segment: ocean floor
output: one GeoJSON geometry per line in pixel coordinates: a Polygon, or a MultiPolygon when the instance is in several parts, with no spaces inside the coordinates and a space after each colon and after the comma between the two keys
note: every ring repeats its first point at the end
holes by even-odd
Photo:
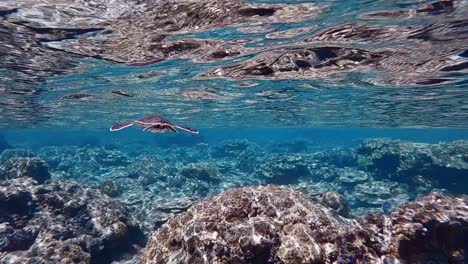
{"type": "Polygon", "coordinates": [[[125,144],[44,146],[32,150],[12,147],[4,139],[0,158],[0,263],[151,263],[393,263],[398,260],[409,263],[463,263],[467,245],[468,211],[468,141],[462,140],[438,143],[419,143],[390,139],[368,139],[353,147],[320,147],[306,140],[261,144],[248,140],[225,140],[215,144],[203,142],[167,142],[156,147],[135,150],[125,144]]]}

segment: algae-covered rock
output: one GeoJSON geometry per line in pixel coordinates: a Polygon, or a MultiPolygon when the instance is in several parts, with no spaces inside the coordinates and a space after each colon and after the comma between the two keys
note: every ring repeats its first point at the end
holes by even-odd
{"type": "Polygon", "coordinates": [[[37,182],[42,183],[47,180],[51,178],[50,173],[49,175],[47,164],[41,159],[37,157],[18,157],[16,158],[12,158],[6,161],[3,167],[4,168],[0,168],[0,179],[9,179],[21,177],[30,177],[36,180],[37,182]]]}
{"type": "Polygon", "coordinates": [[[117,202],[95,190],[83,187],[75,183],[66,181],[60,181],[43,184],[39,184],[26,176],[5,181],[0,184],[0,263],[110,263],[112,259],[116,259],[123,253],[128,252],[133,245],[141,244],[144,239],[139,227],[125,208],[117,202]]]}
{"type": "Polygon", "coordinates": [[[111,179],[107,179],[103,181],[100,184],[99,188],[102,193],[106,194],[110,197],[116,197],[122,194],[123,190],[123,189],[120,184],[116,181],[111,179]]]}
{"type": "Polygon", "coordinates": [[[314,204],[299,192],[285,187],[270,185],[229,190],[213,198],[209,198],[193,206],[185,213],[170,220],[154,233],[147,245],[143,263],[196,263],[200,262],[217,263],[303,263],[320,262],[329,250],[327,245],[332,243],[339,230],[339,224],[328,212],[326,208],[318,204],[314,204]]]}
{"type": "Polygon", "coordinates": [[[340,215],[344,217],[348,217],[349,215],[349,209],[348,204],[344,196],[336,192],[330,191],[329,191],[322,194],[320,202],[325,206],[332,209],[339,215],[340,215]]]}
{"type": "Polygon", "coordinates": [[[128,177],[137,179],[140,184],[145,185],[151,184],[156,182],[159,180],[164,180],[164,175],[162,175],[161,171],[164,166],[164,163],[159,157],[151,155],[142,155],[139,157],[137,157],[135,161],[130,164],[127,168],[128,172],[128,177]]]}
{"type": "MultiPolygon", "coordinates": [[[[142,263],[283,263],[287,264],[308,263],[465,263],[466,235],[468,227],[468,196],[452,197],[437,193],[432,193],[416,201],[400,205],[389,215],[373,215],[353,220],[335,219],[329,209],[310,200],[300,193],[284,186],[267,185],[229,190],[195,204],[186,212],[170,220],[153,233],[146,247],[142,263]]],[[[339,200],[335,194],[331,193],[324,196],[325,201],[339,200]]]]}
{"type": "Polygon", "coordinates": [[[302,154],[281,154],[279,155],[273,155],[268,157],[261,162],[255,171],[255,175],[260,178],[264,179],[267,183],[284,184],[288,184],[295,183],[302,177],[308,177],[312,175],[309,166],[310,163],[306,155],[302,154]]]}
{"type": "Polygon", "coordinates": [[[369,178],[368,174],[364,171],[354,169],[354,168],[347,167],[342,169],[338,169],[339,176],[338,179],[341,183],[348,186],[352,186],[365,181],[369,178]]]}
{"type": "Polygon", "coordinates": [[[255,148],[255,144],[246,140],[229,140],[229,141],[222,142],[224,143],[218,145],[214,145],[209,151],[212,158],[236,158],[237,156],[248,148],[255,148]]]}
{"type": "Polygon", "coordinates": [[[0,165],[4,164],[7,161],[12,158],[25,157],[34,157],[36,156],[31,150],[27,149],[15,148],[17,149],[7,149],[0,153],[0,165]]]}
{"type": "Polygon", "coordinates": [[[221,182],[220,173],[215,167],[210,164],[206,163],[190,163],[185,166],[181,169],[180,174],[185,177],[191,179],[199,180],[207,182],[217,183],[221,182]]]}
{"type": "Polygon", "coordinates": [[[391,198],[392,196],[392,190],[397,184],[397,183],[386,181],[371,181],[356,185],[353,192],[352,191],[352,196],[356,198],[361,202],[368,206],[381,206],[383,202],[391,198]]]}
{"type": "Polygon", "coordinates": [[[377,139],[367,141],[360,145],[355,151],[358,160],[362,162],[366,160],[370,162],[365,166],[379,179],[390,179],[402,182],[410,183],[414,176],[419,175],[433,182],[438,182],[440,187],[448,189],[455,193],[463,193],[468,187],[468,181],[466,181],[466,175],[468,175],[468,160],[466,156],[468,152],[468,141],[461,140],[445,143],[432,144],[407,142],[396,140],[387,140],[377,139]]]}

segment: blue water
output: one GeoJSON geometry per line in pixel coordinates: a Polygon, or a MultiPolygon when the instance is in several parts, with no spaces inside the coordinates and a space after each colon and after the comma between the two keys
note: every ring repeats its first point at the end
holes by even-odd
{"type": "MultiPolygon", "coordinates": [[[[450,195],[468,195],[468,21],[468,1],[295,1],[264,0],[248,1],[107,1],[49,1],[8,0],[0,2],[0,185],[6,192],[26,185],[33,194],[37,184],[47,188],[72,182],[108,197],[125,208],[141,227],[143,241],[126,259],[141,255],[147,238],[169,219],[183,213],[195,203],[234,188],[271,184],[289,186],[314,200],[327,191],[338,192],[350,207],[346,219],[355,219],[371,213],[388,214],[401,204],[413,201],[435,191],[450,195]],[[159,114],[174,124],[196,128],[200,134],[192,134],[179,129],[179,133],[150,133],[137,125],[115,132],[108,130],[115,124],[159,114]],[[45,165],[45,182],[21,182],[26,178],[43,179],[38,176],[41,162],[45,165]]],[[[0,207],[0,263],[23,263],[31,257],[41,256],[46,263],[59,263],[40,255],[48,250],[34,249],[48,229],[43,226],[28,236],[17,230],[30,230],[34,219],[28,212],[21,216],[0,207]]],[[[102,251],[81,260],[85,263],[106,263],[121,258],[106,245],[102,251]]],[[[78,222],[74,235],[85,233],[80,217],[63,218],[78,222]]],[[[452,252],[451,263],[456,263],[456,254],[452,252]]],[[[0,196],[0,206],[7,204],[1,200],[10,196],[0,196]]],[[[53,212],[63,215],[63,208],[53,212]]]]}
{"type": "Polygon", "coordinates": [[[393,128],[273,128],[249,128],[245,127],[233,128],[206,128],[200,127],[200,135],[183,134],[179,135],[142,133],[139,129],[130,129],[116,133],[111,133],[105,130],[78,130],[22,129],[16,129],[6,130],[4,134],[7,140],[14,146],[28,148],[35,150],[45,146],[53,146],[72,145],[84,146],[88,144],[99,146],[107,144],[118,144],[124,149],[133,145],[141,146],[146,148],[159,147],[165,147],[169,144],[184,146],[192,146],[202,142],[214,145],[227,140],[248,140],[261,145],[278,142],[291,142],[303,139],[320,148],[337,147],[354,147],[366,140],[378,138],[401,140],[410,142],[429,143],[448,142],[458,140],[468,140],[468,129],[415,129],[393,128]]]}

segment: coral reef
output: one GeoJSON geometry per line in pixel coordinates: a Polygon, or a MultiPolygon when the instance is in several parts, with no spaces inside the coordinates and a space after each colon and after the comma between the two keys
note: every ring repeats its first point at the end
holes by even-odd
{"type": "Polygon", "coordinates": [[[254,148],[250,147],[249,147],[244,150],[237,156],[236,165],[239,170],[247,172],[252,172],[254,171],[256,166],[257,166],[257,152],[254,148]]]}
{"type": "Polygon", "coordinates": [[[398,261],[405,263],[464,263],[465,259],[467,226],[468,222],[468,197],[464,196],[458,197],[451,197],[438,193],[431,193],[426,196],[413,202],[400,205],[389,215],[370,215],[357,221],[352,221],[343,234],[337,240],[336,244],[340,250],[337,262],[359,262],[394,263],[398,261]]]}
{"type": "Polygon", "coordinates": [[[5,162],[4,166],[0,168],[0,180],[5,179],[11,179],[21,177],[30,177],[36,180],[37,182],[42,183],[47,180],[51,178],[50,173],[49,175],[47,164],[41,159],[37,157],[31,157],[33,158],[25,157],[18,157],[16,158],[12,158],[5,162]]]}
{"type": "Polygon", "coordinates": [[[339,193],[331,191],[326,191],[328,192],[324,192],[321,196],[320,203],[325,206],[332,209],[335,213],[339,215],[344,217],[348,217],[349,215],[349,209],[348,204],[344,196],[339,194],[339,193]]]}
{"type": "Polygon", "coordinates": [[[127,166],[129,163],[129,157],[122,152],[111,148],[87,146],[83,147],[70,146],[54,147],[42,147],[38,153],[38,156],[44,159],[52,170],[62,171],[66,178],[72,178],[76,180],[85,179],[91,180],[101,174],[105,170],[120,166],[127,166]]]}
{"type": "Polygon", "coordinates": [[[312,175],[309,168],[309,163],[306,155],[296,154],[280,154],[278,155],[272,155],[264,160],[260,164],[255,171],[256,176],[265,179],[267,183],[288,184],[295,183],[302,177],[308,177],[312,175]]]}
{"type": "MultiPolygon", "coordinates": [[[[124,203],[138,219],[147,233],[163,223],[170,217],[184,210],[194,202],[207,196],[215,195],[226,189],[270,183],[288,184],[320,202],[322,193],[333,190],[344,196],[349,205],[349,215],[353,217],[365,215],[369,213],[388,213],[401,203],[425,195],[435,188],[453,190],[457,189],[463,193],[462,187],[466,184],[462,177],[454,177],[446,179],[435,172],[457,172],[453,175],[464,175],[464,159],[466,142],[460,141],[448,143],[428,144],[383,140],[366,141],[354,149],[332,148],[324,151],[307,146],[308,152],[292,153],[289,144],[283,149],[287,153],[273,153],[268,150],[272,145],[261,146],[246,140],[231,140],[212,145],[204,144],[197,144],[191,147],[174,145],[170,148],[159,147],[153,148],[152,152],[138,153],[138,155],[126,154],[115,147],[98,148],[89,146],[81,147],[45,147],[38,152],[48,163],[53,179],[72,179],[90,187],[96,188],[124,203]],[[429,152],[432,161],[426,166],[420,158],[429,152]],[[395,157],[396,162],[388,162],[388,157],[395,157]],[[178,205],[173,205],[169,196],[176,200],[178,205]],[[150,200],[158,200],[158,205],[152,204],[150,200]],[[98,157],[112,157],[108,161],[98,157]]],[[[300,147],[297,151],[302,151],[305,147],[300,147]]]]}
{"type": "Polygon", "coordinates": [[[448,143],[432,144],[406,142],[395,140],[370,140],[360,145],[355,151],[355,153],[361,161],[370,161],[365,166],[375,177],[380,179],[384,178],[409,183],[416,183],[414,177],[420,175],[425,179],[435,182],[455,193],[463,193],[468,187],[468,183],[465,179],[468,172],[468,161],[465,154],[468,153],[468,141],[456,141],[448,143]]]}
{"type": "Polygon", "coordinates": [[[307,140],[293,140],[295,141],[277,142],[273,143],[268,146],[267,150],[272,153],[305,153],[308,151],[311,144],[312,143],[307,140]]]}
{"type": "Polygon", "coordinates": [[[1,244],[0,263],[27,263],[32,262],[43,263],[107,263],[119,257],[121,253],[132,250],[134,246],[142,245],[144,238],[137,224],[123,206],[95,190],[88,188],[84,188],[75,183],[66,181],[57,181],[47,184],[40,184],[28,176],[4,181],[0,185],[0,224],[0,238],[1,244]]]}
{"type": "Polygon", "coordinates": [[[272,262],[287,263],[334,262],[341,263],[358,262],[399,261],[405,263],[426,263],[439,258],[442,262],[463,263],[464,253],[458,234],[462,234],[466,228],[466,197],[453,198],[439,193],[427,194],[437,188],[455,190],[454,182],[463,186],[463,179],[456,176],[466,171],[466,141],[432,144],[425,144],[388,140],[366,141],[354,149],[335,148],[326,150],[314,149],[311,142],[283,146],[282,153],[272,153],[271,145],[258,145],[246,140],[222,142],[216,145],[197,144],[190,147],[173,145],[170,149],[159,146],[134,156],[114,146],[46,147],[39,150],[39,158],[27,150],[6,150],[1,154],[4,160],[0,168],[0,208],[6,208],[0,215],[0,262],[13,263],[29,260],[53,262],[60,258],[69,261],[92,263],[109,263],[114,256],[122,263],[133,263],[141,256],[146,263],[164,263],[193,262],[205,257],[208,262],[230,263],[272,262]],[[145,253],[140,248],[147,235],[153,234],[145,253]],[[287,186],[261,185],[278,182],[287,186]],[[426,195],[415,202],[408,202],[426,195]],[[124,254],[116,257],[116,251],[124,254]],[[69,182],[70,178],[80,183],[69,182]]]}
{"type": "Polygon", "coordinates": [[[367,206],[380,206],[383,202],[392,197],[392,189],[398,184],[394,182],[384,181],[369,181],[364,183],[356,185],[352,194],[353,197],[363,203],[367,206]]]}
{"type": "Polygon", "coordinates": [[[265,263],[269,262],[300,263],[319,261],[329,252],[328,244],[332,244],[338,230],[339,224],[327,211],[325,207],[311,202],[300,193],[284,187],[270,185],[265,187],[254,187],[229,190],[216,197],[209,198],[193,206],[185,213],[170,220],[154,233],[147,245],[143,263],[193,263],[206,261],[212,263],[265,263]]]}
{"type": "Polygon", "coordinates": [[[164,165],[164,163],[159,157],[150,155],[143,155],[139,157],[127,167],[128,175],[129,178],[135,178],[139,183],[143,185],[147,185],[155,182],[159,180],[165,180],[161,172],[164,165]]]}
{"type": "Polygon", "coordinates": [[[7,161],[12,158],[23,157],[35,157],[35,155],[31,150],[25,149],[7,149],[0,153],[0,165],[5,163],[7,161]]]}
{"type": "Polygon", "coordinates": [[[219,183],[221,181],[220,172],[214,167],[211,164],[207,163],[190,163],[185,166],[181,169],[180,174],[185,177],[190,179],[194,179],[203,181],[215,183],[219,183]]]}
{"type": "Polygon", "coordinates": [[[122,194],[123,193],[123,189],[121,185],[117,182],[111,179],[107,179],[103,181],[100,184],[99,188],[102,193],[106,194],[110,197],[116,197],[122,194]]]}
{"type": "Polygon", "coordinates": [[[213,158],[233,158],[238,157],[241,153],[249,148],[255,148],[255,144],[246,140],[229,140],[231,141],[226,141],[220,144],[214,145],[214,146],[210,148],[210,156],[213,158]]]}
{"type": "Polygon", "coordinates": [[[338,180],[343,184],[349,186],[353,186],[359,183],[361,183],[369,179],[369,178],[368,174],[364,171],[357,170],[353,168],[346,167],[346,168],[341,169],[337,169],[339,175],[338,180]]]}
{"type": "MultiPolygon", "coordinates": [[[[317,203],[312,202],[299,192],[286,187],[268,185],[259,187],[251,187],[229,190],[215,197],[209,198],[192,206],[187,212],[170,220],[154,233],[147,244],[143,263],[193,263],[197,262],[224,263],[351,263],[397,263],[427,263],[438,259],[431,251],[439,253],[448,263],[463,263],[466,244],[466,230],[468,226],[468,197],[453,198],[435,192],[415,202],[401,205],[390,215],[379,216],[373,215],[347,223],[334,218],[329,210],[317,203]]],[[[326,196],[336,197],[333,193],[326,196]]]]}

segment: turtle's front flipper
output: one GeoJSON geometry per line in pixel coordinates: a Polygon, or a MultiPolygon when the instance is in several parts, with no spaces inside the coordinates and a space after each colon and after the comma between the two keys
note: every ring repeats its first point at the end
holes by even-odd
{"type": "Polygon", "coordinates": [[[122,122],[124,123],[117,124],[111,127],[110,130],[110,131],[114,132],[112,131],[118,131],[133,125],[135,123],[131,122],[122,122]]]}
{"type": "Polygon", "coordinates": [[[179,125],[175,125],[175,127],[179,129],[184,130],[191,133],[198,134],[199,132],[199,131],[193,128],[188,127],[179,125]]]}

